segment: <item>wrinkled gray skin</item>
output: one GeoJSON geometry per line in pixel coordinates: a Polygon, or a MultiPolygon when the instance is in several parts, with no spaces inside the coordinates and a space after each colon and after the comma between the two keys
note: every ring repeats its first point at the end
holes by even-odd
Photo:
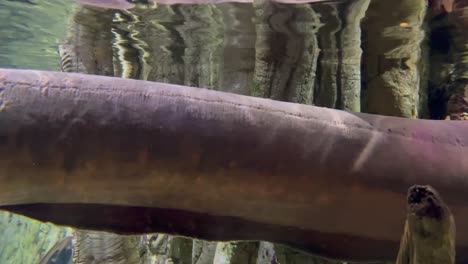
{"type": "Polygon", "coordinates": [[[262,240],[286,244],[316,254],[333,258],[361,261],[392,260],[396,257],[405,218],[406,191],[409,185],[424,182],[439,190],[450,207],[457,222],[457,263],[467,263],[468,256],[468,122],[419,120],[354,113],[167,84],[81,74],[1,69],[0,77],[0,208],[44,221],[91,230],[103,230],[123,234],[136,234],[158,232],[218,241],[233,240],[262,240]]]}
{"type": "Polygon", "coordinates": [[[396,264],[451,264],[455,263],[455,222],[452,213],[435,189],[430,186],[425,186],[415,185],[408,189],[408,196],[407,217],[404,231],[396,264]]]}

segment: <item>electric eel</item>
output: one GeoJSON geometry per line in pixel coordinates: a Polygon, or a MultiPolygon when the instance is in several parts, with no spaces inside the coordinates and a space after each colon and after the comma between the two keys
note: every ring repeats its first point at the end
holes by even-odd
{"type": "Polygon", "coordinates": [[[107,231],[120,234],[165,233],[218,241],[235,240],[261,240],[282,243],[320,256],[353,261],[395,260],[406,217],[407,189],[414,184],[427,184],[437,189],[450,209],[457,224],[456,239],[457,263],[468,263],[468,122],[421,120],[356,113],[245,96],[210,90],[152,82],[73,73],[0,69],[0,209],[16,213],[42,221],[83,229],[107,231]]]}

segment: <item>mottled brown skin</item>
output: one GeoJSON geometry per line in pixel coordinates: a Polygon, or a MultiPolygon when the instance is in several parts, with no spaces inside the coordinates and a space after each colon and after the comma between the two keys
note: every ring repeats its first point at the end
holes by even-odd
{"type": "Polygon", "coordinates": [[[450,210],[435,189],[430,186],[414,185],[408,191],[407,217],[398,255],[396,264],[451,264],[455,263],[455,222],[450,210]]]}

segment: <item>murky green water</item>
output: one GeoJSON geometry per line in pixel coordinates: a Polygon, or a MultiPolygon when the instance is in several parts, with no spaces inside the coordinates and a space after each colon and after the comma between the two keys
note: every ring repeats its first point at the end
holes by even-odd
{"type": "MultiPolygon", "coordinates": [[[[428,8],[426,0],[379,1],[375,0],[331,1],[306,4],[283,4],[270,2],[181,5],[143,4],[129,10],[111,10],[79,5],[67,0],[26,0],[22,1],[0,0],[0,68],[32,69],[83,73],[179,84],[259,97],[357,112],[425,119],[467,119],[467,88],[450,86],[455,80],[464,83],[467,75],[468,50],[468,23],[463,14],[466,10],[462,4],[450,4],[434,1],[428,8]],[[449,98],[456,98],[462,98],[454,103],[449,98]]],[[[268,252],[269,243],[249,248],[247,242],[239,252],[255,252],[255,260],[245,257],[235,261],[230,256],[241,246],[229,244],[198,244],[199,249],[187,250],[185,243],[171,237],[152,235],[128,238],[73,233],[68,229],[32,221],[2,212],[0,216],[0,263],[37,263],[55,245],[68,236],[75,236],[75,250],[80,250],[79,263],[174,263],[189,263],[276,263],[266,257],[256,257],[258,250],[268,252]],[[200,257],[202,249],[212,250],[209,256],[200,257]],[[195,254],[202,260],[197,262],[192,258],[195,254]],[[82,242],[77,246],[76,239],[82,242]]],[[[326,263],[278,248],[276,252],[281,264],[304,263],[326,263]]],[[[63,262],[51,260],[40,264],[63,262]]]]}
{"type": "Polygon", "coordinates": [[[60,70],[60,61],[57,50],[57,46],[63,41],[70,23],[72,12],[72,1],[51,0],[43,1],[12,1],[2,0],[0,3],[0,18],[2,22],[0,29],[0,66],[11,68],[23,68],[47,70],[60,70]]]}

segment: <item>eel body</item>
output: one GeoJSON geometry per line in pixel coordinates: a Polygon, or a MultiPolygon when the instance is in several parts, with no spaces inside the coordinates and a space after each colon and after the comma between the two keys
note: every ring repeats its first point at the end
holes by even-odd
{"type": "Polygon", "coordinates": [[[468,263],[468,122],[418,120],[354,113],[201,89],[158,83],[81,74],[0,69],[0,208],[40,220],[78,228],[128,234],[159,232],[221,241],[230,240],[262,240],[286,244],[311,253],[333,258],[360,261],[392,260],[396,257],[405,219],[406,191],[412,184],[429,184],[440,192],[451,209],[457,224],[457,263],[468,263]]]}
{"type": "Polygon", "coordinates": [[[416,185],[409,188],[408,193],[407,217],[398,255],[396,264],[455,264],[455,222],[452,214],[449,208],[435,189],[430,186],[424,186],[416,185]]]}

